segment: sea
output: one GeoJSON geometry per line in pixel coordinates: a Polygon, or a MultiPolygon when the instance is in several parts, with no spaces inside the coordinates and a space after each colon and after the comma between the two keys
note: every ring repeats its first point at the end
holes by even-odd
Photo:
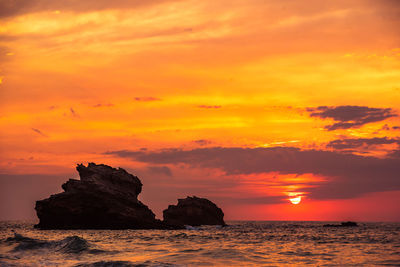
{"type": "Polygon", "coordinates": [[[212,226],[188,227],[184,230],[38,230],[33,227],[34,222],[17,222],[0,222],[0,266],[144,266],[288,266],[400,266],[400,223],[358,223],[359,227],[323,227],[324,223],[337,224],[340,222],[232,221],[225,227],[212,226]]]}

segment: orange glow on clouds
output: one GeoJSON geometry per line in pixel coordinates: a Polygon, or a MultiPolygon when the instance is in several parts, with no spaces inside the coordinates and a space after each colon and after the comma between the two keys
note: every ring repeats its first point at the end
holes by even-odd
{"type": "MultiPolygon", "coordinates": [[[[241,211],[250,217],[249,210],[263,203],[270,207],[284,205],[290,206],[279,212],[261,213],[258,219],[278,219],[287,217],[302,219],[315,218],[323,204],[312,199],[311,190],[341,179],[342,171],[328,177],[317,168],[311,173],[296,165],[296,171],[256,173],[226,173],[218,165],[220,159],[209,157],[207,161],[216,163],[208,169],[195,164],[147,163],[106,153],[112,151],[156,151],[166,149],[186,150],[217,147],[256,148],[294,147],[306,151],[326,151],[388,159],[400,148],[400,118],[394,115],[380,119],[375,115],[368,117],[361,114],[362,123],[357,126],[329,131],[324,127],[338,122],[343,114],[332,117],[311,116],[307,108],[349,106],[390,109],[393,114],[400,112],[400,22],[396,15],[399,7],[389,1],[332,1],[324,4],[320,1],[181,1],[134,1],[128,4],[110,2],[101,6],[61,0],[19,9],[0,16],[0,175],[19,175],[72,173],[76,163],[93,161],[123,167],[139,173],[141,179],[146,180],[143,197],[159,211],[162,203],[191,193],[206,197],[215,197],[232,215],[238,204],[233,199],[242,199],[247,206],[241,211]],[[366,139],[360,146],[352,142],[345,149],[329,146],[330,142],[344,139],[366,139]],[[174,188],[174,195],[169,195],[157,185],[174,188]],[[170,175],[156,172],[168,168],[170,175]],[[295,211],[290,203],[301,203],[295,211]]],[[[296,161],[278,153],[277,158],[283,158],[286,167],[296,161]]],[[[342,198],[328,200],[342,206],[342,198]]],[[[384,190],[399,190],[395,183],[384,190]]],[[[361,196],[348,194],[349,201],[361,196]]],[[[338,123],[355,122],[353,118],[338,123]]]]}

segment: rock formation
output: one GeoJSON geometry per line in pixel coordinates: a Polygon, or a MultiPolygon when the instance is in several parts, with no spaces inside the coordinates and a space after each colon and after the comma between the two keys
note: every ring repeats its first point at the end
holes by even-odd
{"type": "Polygon", "coordinates": [[[324,227],[356,227],[359,225],[355,222],[349,221],[345,222],[341,222],[341,224],[326,224],[322,226],[324,227]]]}
{"type": "Polygon", "coordinates": [[[181,227],[185,225],[195,226],[204,225],[226,225],[223,219],[224,215],[223,211],[219,208],[212,202],[204,198],[199,198],[194,196],[192,197],[188,197],[185,199],[178,199],[178,205],[169,205],[168,209],[163,211],[164,223],[171,226],[181,227]]]}
{"type": "Polygon", "coordinates": [[[154,213],[145,205],[138,200],[138,196],[142,189],[142,184],[138,177],[132,175],[121,168],[116,169],[106,165],[90,163],[86,167],[80,163],[76,168],[80,176],[80,180],[72,179],[61,185],[65,192],[53,195],[46,199],[37,201],[35,208],[40,222],[35,227],[43,229],[151,229],[164,228],[162,222],[156,219],[154,213]]]}

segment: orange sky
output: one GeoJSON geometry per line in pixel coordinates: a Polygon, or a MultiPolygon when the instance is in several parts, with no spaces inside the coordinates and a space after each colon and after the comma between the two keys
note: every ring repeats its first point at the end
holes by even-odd
{"type": "Polygon", "coordinates": [[[77,175],[74,169],[77,163],[97,162],[122,167],[139,176],[144,184],[141,200],[160,216],[162,210],[179,198],[193,194],[213,200],[225,210],[226,219],[291,220],[399,220],[400,178],[400,128],[400,6],[397,0],[307,1],[175,1],[171,0],[127,1],[7,0],[0,3],[0,219],[34,218],[33,201],[60,190],[61,181],[77,175]],[[295,206],[288,201],[290,194],[301,194],[302,202],[295,206]]]}

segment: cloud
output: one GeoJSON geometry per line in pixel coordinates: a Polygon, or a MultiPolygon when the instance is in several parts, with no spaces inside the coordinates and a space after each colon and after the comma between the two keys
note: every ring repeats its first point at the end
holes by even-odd
{"type": "Polygon", "coordinates": [[[398,116],[391,108],[372,108],[365,106],[338,106],[334,107],[320,106],[315,108],[307,108],[307,111],[311,113],[310,116],[313,117],[318,117],[324,119],[333,119],[336,123],[324,127],[329,131],[340,129],[358,128],[368,123],[382,121],[388,118],[398,116]]]}
{"type": "Polygon", "coordinates": [[[152,101],[158,101],[162,100],[160,98],[152,97],[135,97],[135,101],[151,102],[152,101]]]}
{"type": "Polygon", "coordinates": [[[172,172],[170,168],[166,166],[150,166],[146,168],[148,171],[155,174],[159,174],[167,176],[172,176],[172,172]]]}
{"type": "Polygon", "coordinates": [[[212,141],[204,139],[201,139],[197,140],[193,140],[192,142],[200,146],[204,146],[212,144],[212,141]]]}
{"type": "Polygon", "coordinates": [[[71,115],[75,117],[79,117],[79,116],[72,107],[70,109],[71,115]]]}
{"type": "Polygon", "coordinates": [[[389,128],[388,124],[386,124],[382,126],[381,130],[390,131],[390,126],[389,128]]]}
{"type": "Polygon", "coordinates": [[[41,130],[35,128],[31,128],[32,130],[42,136],[47,137],[46,133],[45,135],[41,130]]]}
{"type": "Polygon", "coordinates": [[[194,168],[215,168],[220,169],[228,175],[253,174],[277,172],[283,174],[310,174],[326,177],[329,181],[311,183],[314,187],[305,187],[300,190],[309,193],[311,198],[318,199],[332,199],[353,198],[367,193],[394,190],[400,190],[400,158],[382,158],[367,157],[330,151],[312,150],[301,150],[297,148],[289,147],[255,148],[245,148],[235,147],[231,148],[219,147],[201,148],[191,150],[171,149],[153,152],[149,151],[130,151],[126,150],[106,152],[105,154],[128,158],[137,161],[152,164],[184,164],[194,168]]]}
{"type": "Polygon", "coordinates": [[[393,158],[397,158],[400,159],[400,149],[396,149],[398,150],[395,150],[388,155],[389,156],[393,158]]]}
{"type": "Polygon", "coordinates": [[[376,137],[374,138],[356,138],[342,139],[334,140],[328,143],[327,146],[328,147],[341,150],[342,149],[351,149],[360,147],[365,146],[380,145],[389,144],[393,144],[397,143],[400,144],[400,140],[398,139],[392,139],[385,137],[380,138],[376,137]]]}
{"type": "Polygon", "coordinates": [[[2,0],[0,3],[0,18],[8,17],[32,12],[51,11],[59,10],[64,11],[85,12],[117,8],[138,8],[143,6],[147,6],[164,2],[170,2],[174,0],[148,0],[144,1],[140,0],[117,0],[111,1],[103,0],[91,1],[69,0],[60,0],[56,1],[52,0],[2,0]]]}
{"type": "Polygon", "coordinates": [[[217,196],[213,196],[213,200],[217,201],[219,203],[227,203],[235,205],[258,205],[275,204],[279,204],[283,202],[287,202],[287,196],[271,196],[253,197],[255,196],[249,197],[226,197],[228,196],[221,197],[217,196]]]}
{"type": "Polygon", "coordinates": [[[105,104],[98,103],[100,104],[96,104],[91,107],[97,108],[104,107],[111,107],[115,105],[111,103],[105,104]]]}
{"type": "Polygon", "coordinates": [[[218,109],[222,107],[223,106],[217,105],[199,105],[196,107],[200,108],[209,109],[218,109]]]}

